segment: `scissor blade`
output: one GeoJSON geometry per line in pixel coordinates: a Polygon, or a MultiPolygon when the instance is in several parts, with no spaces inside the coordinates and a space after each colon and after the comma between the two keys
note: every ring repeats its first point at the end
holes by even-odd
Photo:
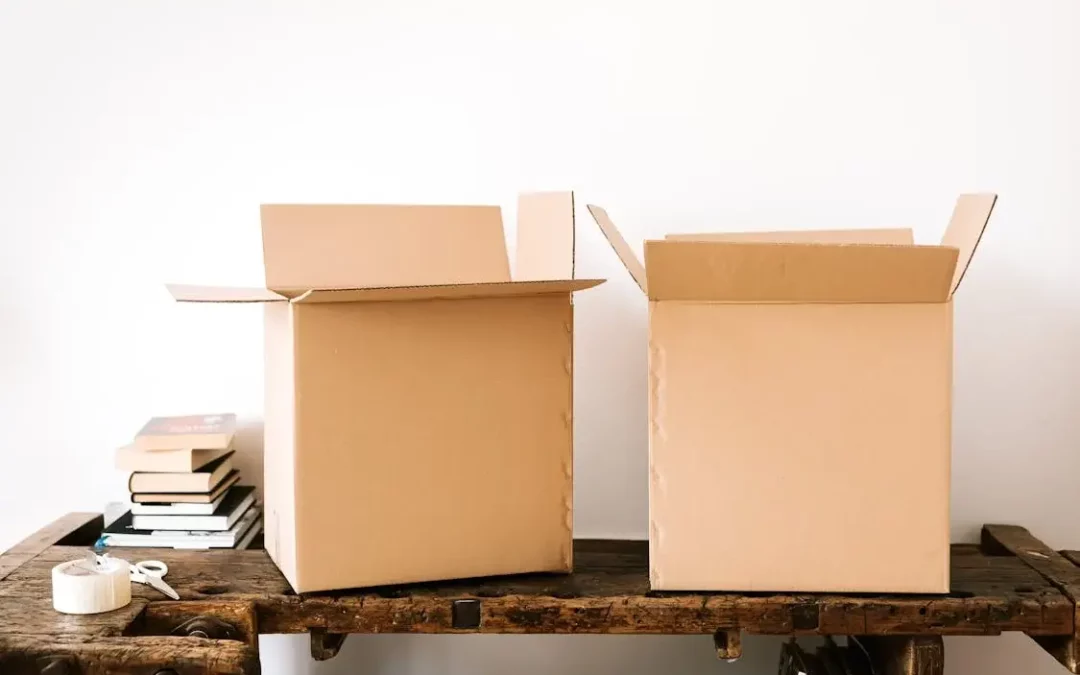
{"type": "Polygon", "coordinates": [[[174,600],[179,600],[179,595],[161,578],[149,575],[146,575],[147,582],[152,586],[169,597],[174,600]]]}

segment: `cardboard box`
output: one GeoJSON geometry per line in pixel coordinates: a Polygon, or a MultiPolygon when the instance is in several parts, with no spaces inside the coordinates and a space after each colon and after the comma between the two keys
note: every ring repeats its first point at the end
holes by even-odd
{"type": "Polygon", "coordinates": [[[650,558],[652,588],[663,590],[944,593],[949,589],[949,507],[953,325],[953,295],[969,263],[996,199],[993,195],[961,195],[941,245],[915,246],[910,229],[681,235],[645,242],[642,266],[603,209],[590,206],[590,213],[649,300],[650,558]]]}
{"type": "Polygon", "coordinates": [[[266,549],[297,592],[539,571],[570,572],[572,563],[572,407],[573,293],[602,282],[573,279],[574,209],[572,193],[538,193],[520,197],[515,281],[511,279],[500,209],[496,206],[271,205],[261,207],[265,289],[170,286],[179,302],[265,302],[265,437],[266,549]]]}

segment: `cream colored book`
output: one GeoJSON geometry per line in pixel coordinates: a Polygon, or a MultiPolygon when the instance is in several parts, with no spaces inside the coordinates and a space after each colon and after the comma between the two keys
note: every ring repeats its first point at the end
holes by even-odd
{"type": "Polygon", "coordinates": [[[132,502],[144,504],[200,504],[211,503],[219,498],[232,486],[239,481],[239,471],[234,469],[225,479],[210,492],[202,493],[132,493],[132,502]]]}
{"type": "Polygon", "coordinates": [[[232,451],[194,472],[134,472],[129,479],[129,491],[133,493],[209,493],[230,474],[233,469],[232,458],[232,451]]]}
{"type": "Polygon", "coordinates": [[[232,448],[216,449],[181,449],[148,451],[139,449],[136,445],[131,444],[117,449],[115,456],[115,465],[117,469],[130,472],[194,472],[229,453],[232,448]]]}

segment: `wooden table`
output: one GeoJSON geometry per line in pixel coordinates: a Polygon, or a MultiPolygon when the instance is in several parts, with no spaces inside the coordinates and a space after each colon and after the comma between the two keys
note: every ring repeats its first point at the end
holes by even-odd
{"type": "Polygon", "coordinates": [[[1073,673],[1079,673],[1077,599],[1080,595],[1080,552],[1055,552],[1019,526],[984,526],[982,544],[952,546],[952,593],[945,596],[793,595],[650,592],[647,579],[646,542],[579,540],[574,545],[575,572],[570,575],[531,575],[297,596],[263,550],[180,551],[165,549],[116,549],[113,555],[130,560],[161,559],[170,565],[168,580],[181,597],[173,602],[151,588],[134,584],[132,605],[112,613],[82,617],[59,614],[51,608],[51,567],[84,554],[102,528],[101,514],[66,515],[0,556],[0,672],[4,675],[250,675],[259,672],[258,634],[310,633],[313,658],[332,658],[349,633],[476,633],[713,634],[718,656],[729,659],[741,656],[740,634],[857,636],[850,644],[865,647],[880,673],[940,674],[944,665],[942,635],[996,635],[1008,631],[1026,632],[1073,673]]]}

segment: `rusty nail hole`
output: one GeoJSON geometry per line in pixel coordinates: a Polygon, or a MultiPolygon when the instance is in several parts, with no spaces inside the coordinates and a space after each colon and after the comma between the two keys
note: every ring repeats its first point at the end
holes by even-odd
{"type": "Polygon", "coordinates": [[[927,613],[927,608],[923,607],[921,607],[918,612],[920,616],[925,616],[927,613]]]}

